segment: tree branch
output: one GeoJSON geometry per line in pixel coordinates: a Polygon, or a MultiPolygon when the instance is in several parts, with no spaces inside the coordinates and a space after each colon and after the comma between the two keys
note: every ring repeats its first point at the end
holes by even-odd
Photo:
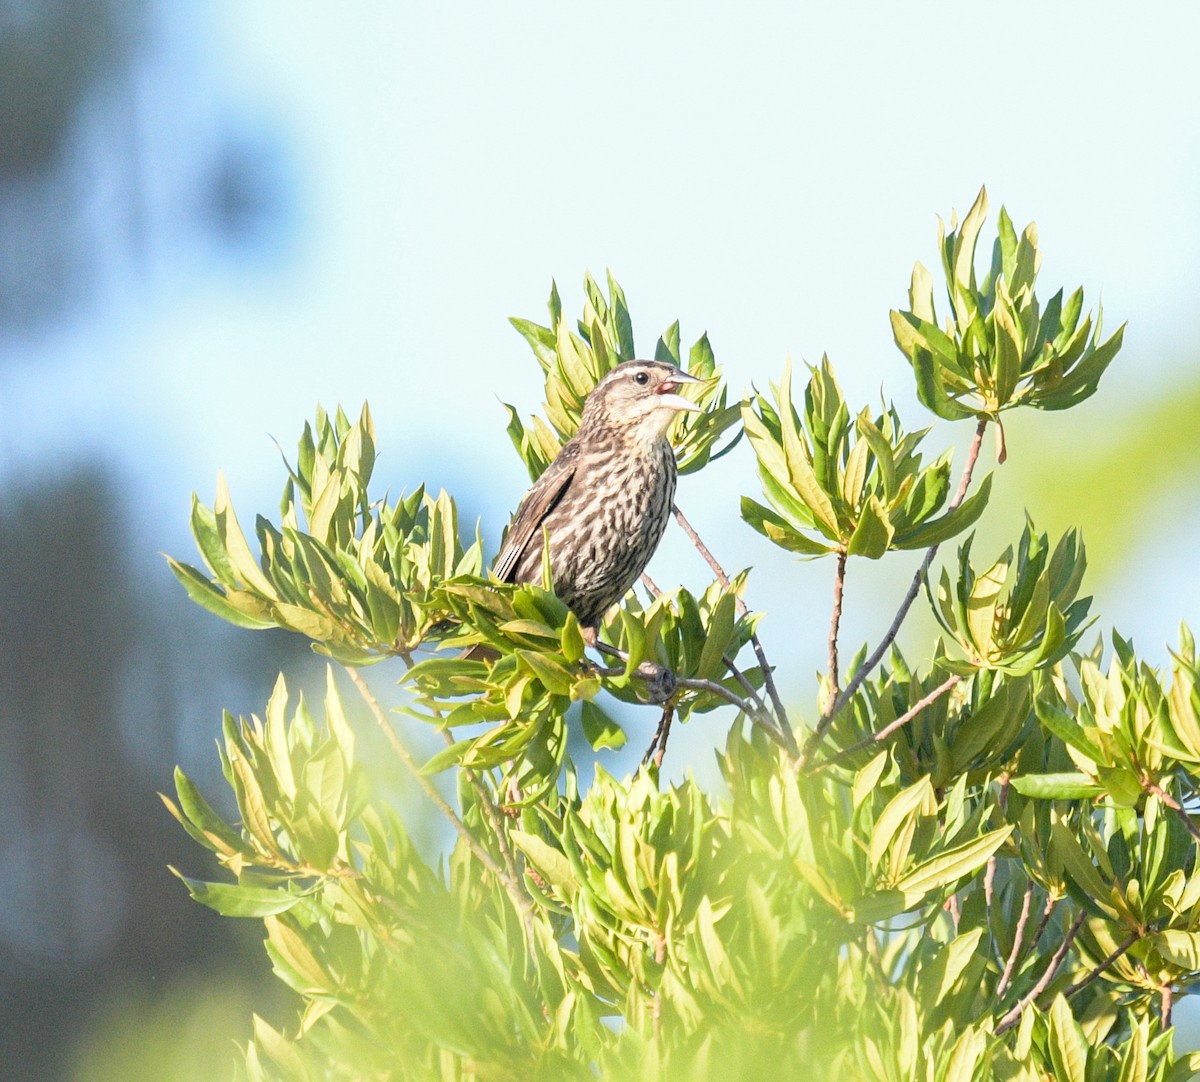
{"type": "MultiPolygon", "coordinates": [[[[860,750],[883,741],[916,717],[919,713],[934,702],[961,681],[963,677],[958,674],[954,674],[912,706],[907,712],[877,732],[834,754],[812,768],[812,773],[822,770],[860,750]]],[[[804,769],[802,760],[798,768],[804,769]]]]}
{"type": "Polygon", "coordinates": [[[1034,884],[1031,880],[1027,885],[1023,898],[1021,912],[1015,928],[1013,943],[1000,979],[996,987],[995,995],[998,999],[1002,998],[1010,983],[1023,943],[1024,930],[1030,914],[1032,899],[1034,891],[1034,884]]]}
{"type": "MultiPolygon", "coordinates": [[[[830,708],[821,718],[804,746],[800,759],[802,769],[826,734],[834,718],[846,705],[886,654],[897,636],[902,625],[938,550],[939,545],[933,545],[927,551],[892,623],[876,649],[856,671],[844,690],[838,695],[830,708]]],[[[968,489],[979,455],[988,418],[980,416],[957,491],[947,507],[947,513],[960,505],[968,489]]]]}
{"type": "Polygon", "coordinates": [[[1200,828],[1188,813],[1181,803],[1154,782],[1144,781],[1143,786],[1146,791],[1158,797],[1164,805],[1174,812],[1195,840],[1200,841],[1200,828]]]}
{"type": "Polygon", "coordinates": [[[843,603],[844,584],[847,560],[847,553],[843,550],[838,550],[836,557],[836,565],[833,600],[828,645],[829,699],[831,703],[837,700],[839,687],[838,656],[838,635],[843,603]]]}
{"type": "Polygon", "coordinates": [[[674,705],[669,702],[663,705],[663,712],[651,743],[644,756],[642,762],[643,767],[653,760],[655,768],[660,770],[664,756],[674,714],[674,705]]]}
{"type": "Polygon", "coordinates": [[[532,903],[518,880],[510,876],[506,869],[502,868],[477,838],[472,835],[458,815],[428,778],[400,738],[357,668],[346,665],[346,670],[367,706],[397,755],[432,803],[448,820],[479,862],[504,886],[525,921],[527,931],[532,929],[533,910],[532,903]]]}
{"type": "Polygon", "coordinates": [[[1042,975],[1032,989],[1024,996],[1001,1018],[994,1031],[997,1037],[1017,1024],[1024,1009],[1037,999],[1050,984],[1059,968],[1085,919],[1086,913],[1081,911],[1069,928],[1042,975]]]}
{"type": "MultiPolygon", "coordinates": [[[[764,683],[775,710],[777,724],[791,750],[795,755],[795,742],[786,711],[775,684],[771,668],[756,632],[751,632],[750,641],[764,677],[764,683]]],[[[727,574],[678,507],[673,504],[673,513],[677,522],[692,542],[724,588],[730,589],[731,584],[727,574]]],[[[734,599],[739,616],[745,616],[749,610],[740,596],[734,599]]]]}
{"type": "Polygon", "coordinates": [[[1135,932],[1129,935],[1116,949],[1082,978],[1069,986],[1063,991],[1063,995],[1069,998],[1076,993],[1091,983],[1113,963],[1119,959],[1140,937],[1139,933],[1135,932]]]}

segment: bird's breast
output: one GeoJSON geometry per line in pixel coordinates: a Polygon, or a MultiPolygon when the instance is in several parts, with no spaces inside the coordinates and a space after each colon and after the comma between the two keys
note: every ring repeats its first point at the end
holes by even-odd
{"type": "MultiPolygon", "coordinates": [[[[661,539],[670,514],[676,483],[675,458],[665,438],[640,453],[629,447],[596,448],[581,458],[568,492],[544,521],[550,537],[551,569],[555,592],[582,615],[598,607],[601,612],[622,597],[641,574],[661,539]]],[[[531,546],[528,556],[540,566],[540,551],[531,546]]]]}

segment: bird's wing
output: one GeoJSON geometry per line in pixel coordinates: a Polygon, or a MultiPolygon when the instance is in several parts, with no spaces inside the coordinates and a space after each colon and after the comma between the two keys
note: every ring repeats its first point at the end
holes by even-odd
{"type": "Polygon", "coordinates": [[[511,582],[521,555],[533,538],[540,533],[541,526],[547,516],[565,495],[575,475],[579,459],[578,446],[569,442],[530,489],[521,503],[492,569],[494,575],[502,581],[511,582]]]}

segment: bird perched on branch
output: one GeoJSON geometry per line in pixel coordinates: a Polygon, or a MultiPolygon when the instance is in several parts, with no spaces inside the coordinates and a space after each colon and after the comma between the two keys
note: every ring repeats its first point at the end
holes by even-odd
{"type": "Polygon", "coordinates": [[[541,582],[544,529],[547,533],[553,591],[574,612],[584,630],[594,631],[606,611],[626,594],[642,572],[659,544],[671,512],[677,477],[675,456],[666,432],[678,411],[701,411],[699,406],[675,392],[681,384],[703,382],[671,364],[655,361],[631,360],[619,364],[596,385],[585,402],[580,427],[522,500],[492,571],[504,582],[541,582]]]}

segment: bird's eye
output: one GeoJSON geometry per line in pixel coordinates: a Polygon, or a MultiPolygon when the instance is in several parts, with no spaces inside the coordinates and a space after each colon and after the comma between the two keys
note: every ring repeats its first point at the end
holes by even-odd
{"type": "Polygon", "coordinates": [[[644,386],[649,382],[649,374],[641,370],[634,375],[634,379],[637,384],[644,386]]]}

